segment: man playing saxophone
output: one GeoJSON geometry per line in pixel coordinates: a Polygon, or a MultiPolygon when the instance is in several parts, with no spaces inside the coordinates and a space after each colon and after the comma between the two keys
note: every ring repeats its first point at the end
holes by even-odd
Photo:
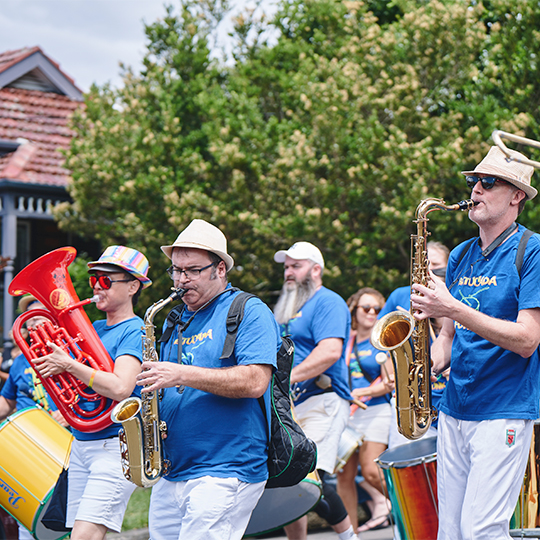
{"type": "Polygon", "coordinates": [[[540,386],[538,382],[540,371],[538,348],[540,337],[540,237],[536,233],[527,239],[526,229],[515,222],[526,201],[535,197],[538,191],[531,186],[533,167],[514,161],[509,161],[498,147],[492,147],[484,159],[471,171],[463,171],[475,205],[469,212],[469,218],[479,226],[479,237],[463,243],[452,251],[447,268],[446,285],[434,278],[428,287],[414,284],[411,305],[416,318],[445,317],[442,329],[432,348],[433,375],[437,375],[451,365],[450,378],[440,404],[437,451],[437,474],[439,505],[439,525],[438,540],[509,540],[509,522],[515,508],[527,462],[534,422],[539,416],[540,386]]]}
{"type": "MultiPolygon", "coordinates": [[[[89,263],[90,284],[97,299],[96,307],[106,313],[106,319],[94,322],[94,328],[114,362],[114,372],[98,371],[75,360],[55,344],[50,343],[53,353],[35,360],[36,367],[45,376],[54,375],[67,371],[100,395],[115,401],[119,401],[132,395],[135,389],[135,377],[141,371],[142,353],[142,319],[134,314],[133,310],[142,289],[150,286],[152,282],[147,276],[149,266],[146,257],[137,250],[122,246],[109,246],[98,260],[89,263]]],[[[121,462],[117,423],[95,432],[84,432],[73,429],[74,440],[72,445],[68,473],[68,501],[66,527],[73,527],[71,538],[75,540],[103,540],[108,530],[120,532],[128,501],[136,486],[124,478],[121,462]]],[[[92,403],[81,399],[85,407],[92,409],[92,403]]]]}
{"type": "Polygon", "coordinates": [[[263,492],[268,476],[267,455],[268,433],[268,419],[264,417],[258,398],[264,396],[267,412],[270,408],[268,385],[276,362],[276,353],[281,343],[277,326],[269,309],[258,298],[250,298],[246,303],[244,316],[239,326],[233,352],[230,357],[221,358],[227,332],[227,316],[230,305],[239,291],[228,284],[227,275],[235,263],[227,251],[227,242],[223,233],[215,226],[197,218],[181,233],[173,244],[161,248],[172,263],[168,271],[175,287],[183,289],[184,309],[169,314],[161,341],[161,362],[144,361],[142,373],[136,378],[144,393],[164,389],[159,407],[160,419],[167,424],[167,436],[163,442],[165,459],[170,461],[169,472],[153,486],[149,514],[150,537],[155,540],[241,540],[252,512],[263,492]]]}

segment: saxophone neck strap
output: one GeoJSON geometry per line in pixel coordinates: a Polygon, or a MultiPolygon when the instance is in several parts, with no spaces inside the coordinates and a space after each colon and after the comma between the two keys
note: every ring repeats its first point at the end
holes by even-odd
{"type": "Polygon", "coordinates": [[[510,226],[501,233],[486,249],[482,250],[482,256],[487,258],[491,252],[492,252],[500,245],[513,233],[518,229],[518,224],[514,221],[510,226]]]}

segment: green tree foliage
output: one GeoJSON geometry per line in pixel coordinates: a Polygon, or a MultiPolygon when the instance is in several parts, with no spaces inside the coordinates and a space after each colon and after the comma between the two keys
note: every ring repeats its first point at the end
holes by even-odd
{"type": "MultiPolygon", "coordinates": [[[[376,286],[386,293],[407,282],[415,207],[425,197],[440,197],[450,203],[469,197],[460,171],[474,166],[489,149],[491,130],[498,128],[533,137],[537,135],[539,82],[537,72],[540,5],[523,0],[439,1],[282,0],[273,19],[257,19],[251,11],[237,18],[234,32],[233,67],[211,57],[212,31],[227,5],[181,0],[176,10],[168,7],[163,18],[146,27],[148,50],[141,73],[125,70],[123,88],[93,87],[86,98],[86,109],[74,119],[77,133],[68,156],[68,167],[73,171],[72,204],[63,205],[56,213],[62,227],[101,239],[104,244],[124,243],[142,250],[151,261],[152,299],[165,296],[170,283],[164,272],[168,262],[158,247],[170,243],[193,218],[207,219],[225,231],[236,266],[230,281],[273,302],[272,292],[281,287],[281,267],[273,262],[273,252],[299,240],[310,240],[321,248],[328,264],[324,283],[346,297],[362,285],[376,286]],[[269,45],[265,40],[268,30],[279,37],[269,45]]],[[[434,238],[452,247],[475,233],[476,227],[462,213],[432,212],[428,227],[434,238]]],[[[540,218],[531,204],[522,221],[533,228],[540,218]]]]}

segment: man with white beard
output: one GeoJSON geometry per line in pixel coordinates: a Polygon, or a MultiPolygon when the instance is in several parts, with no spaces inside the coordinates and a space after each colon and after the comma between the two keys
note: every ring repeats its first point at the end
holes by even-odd
{"type": "MultiPolygon", "coordinates": [[[[350,393],[345,355],[345,345],[348,341],[350,325],[350,313],[344,300],[339,295],[322,286],[324,260],[319,249],[309,242],[297,242],[290,249],[278,251],[274,257],[275,262],[284,263],[284,285],[274,311],[274,315],[284,335],[290,335],[295,345],[294,365],[291,374],[291,384],[296,416],[306,435],[317,444],[317,469],[323,485],[323,497],[314,510],[330,524],[341,540],[353,540],[357,539],[344,505],[334,488],[326,483],[324,475],[333,473],[336,461],[340,437],[348,420],[350,393]]],[[[289,540],[305,540],[307,536],[307,517],[305,516],[285,527],[285,531],[289,540]]]]}

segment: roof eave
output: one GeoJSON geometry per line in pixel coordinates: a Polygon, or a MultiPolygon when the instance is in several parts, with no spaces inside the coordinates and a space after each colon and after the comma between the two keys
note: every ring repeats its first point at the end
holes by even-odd
{"type": "Polygon", "coordinates": [[[83,93],[58,67],[39,50],[37,50],[0,73],[0,88],[5,87],[23,76],[34,69],[39,69],[61,93],[74,100],[79,101],[83,101],[83,93]]]}

